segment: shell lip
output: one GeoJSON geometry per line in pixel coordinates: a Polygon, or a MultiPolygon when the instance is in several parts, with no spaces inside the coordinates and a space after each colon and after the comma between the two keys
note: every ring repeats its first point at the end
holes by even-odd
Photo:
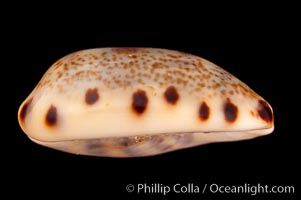
{"type": "Polygon", "coordinates": [[[81,138],[75,139],[57,140],[58,141],[54,140],[50,141],[37,139],[28,135],[29,138],[33,141],[38,143],[40,142],[44,142],[51,143],[72,141],[85,140],[104,139],[122,138],[133,137],[137,137],[143,136],[148,137],[146,136],[163,135],[167,135],[186,134],[201,133],[206,134],[210,134],[217,133],[215,134],[222,133],[220,134],[235,133],[242,133],[242,132],[254,135],[254,137],[257,137],[267,135],[273,132],[274,128],[274,124],[270,127],[255,129],[244,130],[228,131],[194,131],[180,132],[166,133],[152,134],[138,135],[130,136],[114,137],[110,137],[90,138],[81,138]]]}

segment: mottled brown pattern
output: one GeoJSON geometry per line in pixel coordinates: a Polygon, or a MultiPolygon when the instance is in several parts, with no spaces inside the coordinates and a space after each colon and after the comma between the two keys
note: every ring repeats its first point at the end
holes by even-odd
{"type": "Polygon", "coordinates": [[[195,56],[181,52],[167,50],[146,48],[105,48],[103,49],[94,49],[76,52],[64,57],[54,64],[55,67],[50,69],[39,85],[39,88],[52,88],[59,93],[66,93],[69,87],[76,88],[82,83],[96,82],[99,86],[100,91],[103,88],[111,90],[122,88],[136,88],[150,83],[157,83],[159,87],[165,87],[171,83],[180,91],[183,90],[188,93],[197,97],[206,96],[214,96],[237,95],[254,96],[254,92],[247,87],[233,76],[215,65],[207,63],[207,61],[195,56]]]}
{"type": "Polygon", "coordinates": [[[131,48],[125,47],[127,48],[112,48],[112,51],[116,53],[117,54],[131,54],[136,53],[142,49],[140,48],[131,48]]]}

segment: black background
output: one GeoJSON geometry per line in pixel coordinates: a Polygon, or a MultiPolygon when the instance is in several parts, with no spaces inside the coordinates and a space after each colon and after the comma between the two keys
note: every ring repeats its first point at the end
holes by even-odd
{"type": "MultiPolygon", "coordinates": [[[[123,198],[136,199],[146,198],[147,194],[127,193],[124,187],[128,184],[148,183],[146,184],[159,183],[168,185],[193,183],[197,185],[216,183],[222,185],[262,184],[275,185],[294,185],[296,193],[300,166],[297,162],[300,158],[297,147],[298,124],[293,114],[299,112],[295,97],[298,86],[295,76],[298,63],[294,61],[297,53],[292,48],[297,47],[295,17],[293,12],[288,15],[281,14],[284,8],[280,6],[275,8],[266,7],[262,8],[256,6],[250,11],[236,9],[235,13],[225,11],[217,16],[220,11],[212,8],[205,14],[200,14],[207,9],[201,8],[191,11],[184,7],[171,13],[165,13],[166,9],[148,11],[132,9],[125,9],[122,13],[105,7],[88,12],[82,12],[86,7],[70,13],[59,7],[55,7],[55,12],[45,12],[40,8],[35,13],[23,11],[14,23],[9,24],[12,31],[10,35],[11,49],[9,54],[19,56],[12,56],[15,76],[16,101],[14,113],[15,131],[9,134],[9,145],[8,160],[11,188],[26,188],[25,196],[39,196],[33,191],[41,191],[45,196],[56,198],[63,196],[72,198],[80,195],[86,198],[108,199],[121,194],[123,198]],[[151,157],[119,159],[78,156],[57,151],[40,146],[30,141],[19,127],[17,120],[17,111],[19,106],[36,85],[46,70],[57,60],[65,55],[75,51],[89,48],[113,46],[155,47],[179,50],[206,58],[232,73],[266,99],[273,107],[275,114],[275,130],[271,135],[247,141],[211,144],[151,157]],[[110,194],[110,198],[103,197],[110,194]],[[182,13],[185,9],[188,14],[182,13]]],[[[223,198],[223,194],[180,194],[176,198],[188,198],[203,199],[207,197],[223,198]]],[[[278,197],[286,199],[296,196],[292,194],[276,194],[274,195],[257,195],[256,199],[278,197]]],[[[154,196],[159,199],[164,198],[160,193],[154,196]]],[[[237,197],[233,194],[225,196],[237,197]]]]}

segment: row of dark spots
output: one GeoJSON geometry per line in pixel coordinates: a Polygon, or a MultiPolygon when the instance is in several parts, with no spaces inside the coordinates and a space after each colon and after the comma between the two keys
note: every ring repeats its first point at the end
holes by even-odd
{"type": "MultiPolygon", "coordinates": [[[[132,102],[132,107],[135,112],[140,115],[140,114],[144,113],[147,107],[148,101],[147,93],[143,90],[139,89],[133,93],[132,102]]],[[[232,123],[237,120],[238,112],[238,108],[235,104],[234,105],[228,97],[223,106],[224,117],[227,122],[232,123]]],[[[258,112],[259,116],[264,120],[268,122],[272,121],[273,116],[271,110],[265,101],[259,100],[258,112]]],[[[163,96],[168,104],[175,105],[179,99],[179,95],[176,88],[173,86],[169,86],[165,91],[163,96]]],[[[97,88],[91,89],[86,90],[85,101],[89,106],[97,102],[99,98],[99,96],[97,88]]],[[[204,101],[200,103],[198,114],[199,112],[199,118],[203,121],[209,120],[210,114],[210,109],[206,102],[204,101]]],[[[27,107],[25,104],[24,108],[25,112],[27,107]]],[[[22,117],[22,112],[21,115],[22,117]]],[[[47,123],[50,124],[52,123],[47,123]]]]}
{"type": "MultiPolygon", "coordinates": [[[[51,104],[46,114],[45,122],[46,124],[47,125],[51,127],[51,126],[55,126],[57,123],[57,108],[53,105],[51,104]]],[[[85,100],[86,104],[91,105],[97,102],[99,98],[99,96],[97,88],[91,89],[91,88],[87,90],[85,96],[85,100]]]]}
{"type": "MultiPolygon", "coordinates": [[[[148,99],[146,95],[146,92],[142,90],[137,90],[133,95],[133,100],[132,107],[134,111],[138,114],[142,114],[146,109],[148,101],[148,99]]],[[[227,99],[224,104],[223,108],[225,119],[227,122],[232,123],[237,119],[238,113],[238,108],[236,105],[232,103],[230,99],[227,99]]],[[[273,121],[273,115],[272,111],[268,105],[265,101],[259,100],[258,103],[258,113],[261,118],[265,121],[269,123],[273,121]]],[[[56,125],[57,121],[57,110],[55,106],[51,105],[47,112],[45,121],[48,126],[52,126],[56,125]]],[[[210,109],[207,104],[203,101],[200,106],[199,109],[199,116],[202,121],[207,121],[210,115],[210,109]]],[[[30,100],[28,103],[26,103],[21,111],[21,119],[24,119],[28,105],[30,104],[30,100]]]]}
{"type": "MultiPolygon", "coordinates": [[[[144,113],[147,107],[148,102],[148,98],[146,92],[143,90],[139,89],[135,92],[134,93],[132,99],[132,108],[135,112],[136,113],[140,115],[140,114],[144,113]]],[[[173,86],[171,86],[167,88],[163,95],[167,103],[168,103],[172,105],[176,105],[176,104],[179,99],[179,95],[176,88],[173,86]]]]}
{"type": "MultiPolygon", "coordinates": [[[[238,113],[238,109],[236,105],[235,105],[228,99],[227,99],[224,104],[223,107],[224,116],[226,121],[231,123],[235,121],[237,117],[238,113]]],[[[199,110],[199,117],[201,121],[206,121],[209,119],[210,115],[210,109],[206,102],[203,101],[200,105],[199,110]]]]}
{"type": "MultiPolygon", "coordinates": [[[[134,111],[138,114],[142,114],[146,109],[148,101],[148,99],[146,95],[146,92],[142,90],[137,90],[133,95],[133,100],[132,107],[134,111]]],[[[236,121],[238,114],[238,107],[229,100],[231,99],[227,99],[224,104],[223,108],[225,119],[227,122],[232,123],[236,121]]],[[[258,113],[261,118],[265,121],[271,123],[273,120],[273,114],[270,108],[266,102],[261,100],[259,100],[258,105],[258,113]]],[[[56,125],[57,121],[57,110],[55,106],[51,105],[47,112],[46,119],[45,121],[48,126],[52,126],[56,125]]],[[[210,109],[207,104],[203,101],[200,106],[199,109],[199,118],[203,121],[205,121],[209,119],[210,113],[210,109]]],[[[21,112],[21,118],[24,119],[27,107],[28,104],[25,104],[21,112]]]]}
{"type": "MultiPolygon", "coordinates": [[[[46,115],[45,120],[46,125],[51,126],[52,126],[56,125],[57,121],[57,108],[51,104],[48,110],[47,111],[46,115]]],[[[31,108],[32,108],[32,98],[25,102],[24,104],[20,111],[19,117],[20,121],[22,121],[24,123],[26,116],[31,108]]]]}
{"type": "MultiPolygon", "coordinates": [[[[148,101],[148,98],[145,91],[141,90],[137,90],[133,95],[132,106],[133,110],[138,114],[142,114],[146,109],[148,101]]],[[[237,118],[238,113],[238,109],[236,105],[233,104],[230,100],[231,99],[227,99],[224,105],[223,111],[224,109],[225,120],[231,123],[235,121],[237,118]]],[[[175,105],[179,98],[179,94],[174,86],[169,86],[164,93],[164,97],[166,101],[170,104],[175,105]]],[[[210,115],[210,109],[207,104],[207,103],[203,101],[200,105],[199,110],[199,118],[203,121],[205,121],[209,119],[210,115]]]]}
{"type": "MultiPolygon", "coordinates": [[[[133,94],[132,106],[136,113],[141,114],[145,111],[148,103],[148,98],[145,91],[140,89],[133,94]]],[[[168,103],[174,105],[176,104],[179,98],[179,95],[176,88],[173,86],[169,86],[164,93],[164,97],[167,102],[168,103]]],[[[86,91],[85,98],[85,103],[89,105],[91,105],[95,104],[98,100],[99,98],[99,94],[97,88],[92,89],[90,88],[86,91]]]]}
{"type": "MultiPolygon", "coordinates": [[[[272,123],[273,119],[273,113],[268,103],[262,100],[258,100],[257,112],[260,118],[268,123],[272,123]]],[[[232,123],[237,119],[238,113],[238,107],[230,101],[229,97],[225,102],[224,107],[225,120],[231,123],[232,123]]]]}
{"type": "MultiPolygon", "coordinates": [[[[45,122],[45,124],[51,127],[56,125],[57,121],[57,108],[51,104],[49,108],[46,113],[45,122]]],[[[20,119],[23,123],[25,119],[25,118],[28,113],[29,108],[31,105],[32,99],[29,100],[29,101],[25,103],[23,107],[21,108],[20,115],[20,119]]]]}
{"type": "MultiPolygon", "coordinates": [[[[137,90],[133,95],[132,103],[132,107],[134,111],[138,114],[142,114],[146,109],[148,101],[148,98],[145,91],[141,90],[137,90]]],[[[238,109],[236,105],[233,104],[230,100],[231,99],[227,99],[224,105],[223,111],[224,111],[225,120],[231,123],[235,121],[237,118],[238,113],[238,109]]],[[[169,86],[164,93],[164,97],[166,101],[170,104],[175,105],[179,99],[179,95],[175,87],[173,86],[169,86]]],[[[209,119],[210,115],[210,109],[207,104],[207,103],[203,101],[200,105],[198,113],[199,113],[199,118],[203,121],[205,121],[209,119]]]]}
{"type": "MultiPolygon", "coordinates": [[[[139,89],[135,92],[134,93],[132,99],[132,107],[136,113],[141,114],[145,111],[148,103],[148,98],[146,92],[143,90],[139,89]]],[[[173,86],[169,86],[164,93],[164,97],[167,102],[168,103],[174,105],[176,104],[179,98],[179,95],[176,88],[173,86]]],[[[85,103],[89,105],[93,105],[94,104],[98,101],[99,97],[99,94],[97,88],[90,88],[86,91],[85,98],[85,103]]]]}
{"type": "MultiPolygon", "coordinates": [[[[146,92],[143,90],[139,89],[133,93],[132,102],[132,108],[134,112],[140,115],[144,113],[146,110],[148,102],[149,101],[146,92]]],[[[235,104],[234,105],[228,97],[223,106],[224,117],[227,122],[231,123],[235,122],[238,116],[238,108],[235,104]]],[[[271,109],[269,105],[263,100],[259,100],[257,110],[259,117],[263,120],[269,123],[273,122],[273,114],[271,109]]],[[[45,123],[49,126],[55,126],[57,123],[57,109],[52,103],[47,111],[45,119],[45,123]]],[[[164,93],[164,97],[167,102],[172,105],[176,104],[179,98],[179,95],[175,87],[171,86],[166,89],[164,93]]],[[[88,89],[85,96],[85,101],[89,106],[97,102],[99,98],[98,92],[96,88],[92,89],[88,89]]],[[[210,108],[204,100],[199,107],[198,114],[201,121],[205,121],[209,119],[210,115],[210,108]]],[[[20,111],[20,120],[24,122],[24,121],[32,102],[32,99],[29,99],[23,106],[20,111]]]]}
{"type": "MultiPolygon", "coordinates": [[[[232,103],[229,99],[227,99],[224,104],[223,107],[224,116],[226,121],[232,123],[236,120],[238,114],[238,110],[237,106],[232,103]]],[[[207,103],[203,101],[200,105],[199,110],[199,117],[201,121],[206,121],[209,119],[210,115],[210,109],[207,104],[207,103]]]]}
{"type": "MultiPolygon", "coordinates": [[[[225,119],[227,122],[231,123],[235,122],[238,116],[238,111],[239,113],[238,107],[234,104],[233,104],[229,98],[227,98],[223,106],[223,110],[225,119]]],[[[273,120],[273,113],[270,107],[265,101],[261,100],[259,100],[258,103],[257,111],[260,118],[268,123],[271,123],[273,120]]],[[[199,108],[199,117],[202,121],[206,121],[209,117],[210,113],[210,109],[206,103],[207,102],[202,102],[199,108]]]]}

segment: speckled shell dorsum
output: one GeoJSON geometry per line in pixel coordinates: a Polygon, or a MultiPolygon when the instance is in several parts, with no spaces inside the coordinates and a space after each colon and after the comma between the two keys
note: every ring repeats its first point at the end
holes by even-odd
{"type": "Polygon", "coordinates": [[[60,59],[52,65],[32,92],[21,105],[19,109],[18,117],[21,128],[33,141],[43,145],[71,153],[100,156],[123,157],[145,156],[159,154],[175,150],[213,142],[230,141],[248,139],[267,134],[273,132],[274,122],[273,111],[268,103],[245,84],[232,75],[216,65],[200,57],[178,51],[153,48],[99,48],[79,51],[70,54],[60,59]]]}

